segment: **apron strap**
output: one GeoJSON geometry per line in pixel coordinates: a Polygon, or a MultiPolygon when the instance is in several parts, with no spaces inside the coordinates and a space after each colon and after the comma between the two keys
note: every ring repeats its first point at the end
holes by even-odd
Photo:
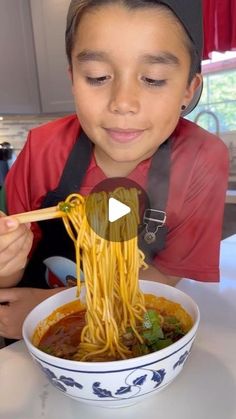
{"type": "Polygon", "coordinates": [[[153,156],[151,165],[148,176],[148,184],[147,193],[149,198],[150,208],[145,211],[143,219],[143,224],[141,227],[141,231],[139,235],[139,246],[146,256],[148,262],[151,262],[157,253],[164,248],[168,229],[166,225],[166,209],[168,197],[170,176],[171,158],[171,147],[172,139],[170,138],[163,142],[153,156]]]}
{"type": "Polygon", "coordinates": [[[54,191],[49,191],[44,200],[41,207],[44,208],[54,205],[63,200],[70,194],[79,191],[84,177],[91,161],[93,144],[92,143],[82,130],[78,139],[75,143],[70,154],[63,171],[58,187],[54,191]]]}

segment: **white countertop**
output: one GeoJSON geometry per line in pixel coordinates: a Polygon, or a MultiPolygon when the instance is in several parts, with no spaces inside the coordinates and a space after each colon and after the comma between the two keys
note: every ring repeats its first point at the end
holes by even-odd
{"type": "Polygon", "coordinates": [[[182,280],[177,287],[193,297],[199,306],[201,315],[201,320],[198,334],[191,355],[182,372],[169,387],[137,405],[120,409],[105,409],[84,405],[65,396],[53,387],[46,379],[39,369],[35,366],[22,341],[0,350],[0,419],[111,419],[144,419],[236,419],[236,235],[223,241],[221,247],[221,280],[220,284],[206,283],[200,283],[189,280],[182,280]]]}

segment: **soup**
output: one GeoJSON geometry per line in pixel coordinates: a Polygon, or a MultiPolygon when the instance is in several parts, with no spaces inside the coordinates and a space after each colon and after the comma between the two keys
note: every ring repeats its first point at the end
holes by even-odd
{"type": "MultiPolygon", "coordinates": [[[[137,327],[139,333],[142,338],[142,343],[133,332],[132,328],[128,327],[125,332],[120,338],[122,342],[127,349],[129,354],[127,358],[140,356],[165,348],[178,340],[188,332],[192,326],[193,322],[190,316],[181,305],[161,297],[157,297],[150,294],[145,294],[145,303],[146,311],[144,315],[143,320],[137,327]]],[[[55,311],[49,318],[49,326],[37,345],[39,349],[52,355],[57,357],[74,360],[79,360],[78,353],[80,344],[82,331],[86,323],[86,310],[83,305],[73,302],[66,305],[64,310],[64,316],[57,321],[53,322],[53,318],[56,319],[61,312],[61,308],[55,311]]],[[[97,355],[92,361],[112,361],[120,358],[111,357],[106,359],[97,355]]],[[[45,323],[47,326],[47,318],[45,323]]]]}

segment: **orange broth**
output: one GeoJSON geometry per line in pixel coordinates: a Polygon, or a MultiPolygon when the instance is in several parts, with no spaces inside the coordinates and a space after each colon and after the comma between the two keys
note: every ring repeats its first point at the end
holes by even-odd
{"type": "MultiPolygon", "coordinates": [[[[33,341],[39,349],[54,356],[67,359],[74,359],[74,355],[77,353],[81,338],[81,333],[86,323],[85,317],[86,311],[85,305],[81,304],[82,303],[78,300],[64,305],[55,310],[48,318],[44,320],[43,326],[37,328],[33,337],[33,341]]],[[[193,325],[191,317],[181,305],[162,297],[158,297],[150,294],[145,294],[145,305],[147,309],[152,309],[165,318],[169,316],[174,316],[181,324],[183,334],[187,333],[193,325]]],[[[181,336],[181,335],[176,337],[177,341],[181,336]]]]}

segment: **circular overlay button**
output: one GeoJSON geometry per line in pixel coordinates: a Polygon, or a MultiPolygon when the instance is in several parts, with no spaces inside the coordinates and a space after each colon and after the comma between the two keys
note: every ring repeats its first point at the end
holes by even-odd
{"type": "Polygon", "coordinates": [[[137,236],[145,227],[142,222],[145,210],[150,207],[148,197],[145,191],[135,182],[126,178],[121,177],[117,178],[109,178],[97,184],[93,189],[87,198],[85,211],[88,222],[90,226],[97,235],[104,239],[115,242],[121,242],[129,240],[137,236]]]}

